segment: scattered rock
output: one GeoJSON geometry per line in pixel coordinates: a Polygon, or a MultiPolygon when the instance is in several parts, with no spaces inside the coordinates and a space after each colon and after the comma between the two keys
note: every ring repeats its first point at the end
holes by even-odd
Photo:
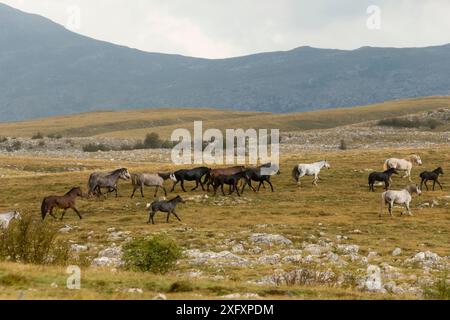
{"type": "Polygon", "coordinates": [[[143,292],[143,290],[139,288],[130,288],[129,290],[128,288],[128,293],[135,293],[142,294],[143,292]]]}
{"type": "Polygon", "coordinates": [[[297,269],[290,272],[286,272],[283,270],[276,270],[273,275],[267,276],[256,282],[257,284],[270,285],[310,285],[319,284],[323,285],[326,284],[330,285],[334,283],[337,277],[335,273],[331,271],[323,271],[311,270],[303,268],[301,269],[297,269]]]}
{"type": "Polygon", "coordinates": [[[70,248],[70,251],[73,252],[77,253],[84,252],[88,250],[88,246],[84,245],[72,244],[70,248]]]}
{"type": "Polygon", "coordinates": [[[160,293],[154,297],[153,296],[153,300],[167,300],[167,299],[166,295],[165,295],[161,293],[160,293]]]}
{"type": "Polygon", "coordinates": [[[275,254],[273,255],[263,256],[258,258],[258,264],[276,264],[280,263],[281,258],[279,254],[275,254]]]}
{"type": "Polygon", "coordinates": [[[250,264],[249,260],[241,257],[228,251],[216,252],[209,251],[207,252],[202,252],[197,249],[188,250],[183,253],[190,259],[190,264],[208,264],[216,266],[245,266],[250,264]]]}
{"type": "Polygon", "coordinates": [[[359,250],[359,246],[357,245],[346,245],[342,244],[344,245],[337,245],[337,250],[345,254],[358,254],[359,250]]]}
{"type": "Polygon", "coordinates": [[[242,244],[238,244],[232,247],[232,252],[235,253],[241,253],[245,252],[245,249],[243,245],[242,244]]]}
{"type": "Polygon", "coordinates": [[[398,248],[398,247],[394,249],[392,253],[392,256],[399,256],[402,252],[401,248],[398,248]]]}
{"type": "Polygon", "coordinates": [[[278,244],[287,245],[293,245],[292,241],[281,235],[274,234],[258,233],[253,233],[249,238],[250,242],[268,245],[278,244]]]}
{"type": "Polygon", "coordinates": [[[382,283],[381,273],[381,269],[377,266],[373,265],[369,265],[367,269],[367,275],[365,279],[363,289],[367,291],[374,292],[385,292],[385,290],[382,283]]]}
{"type": "Polygon", "coordinates": [[[123,254],[122,249],[123,248],[116,246],[112,246],[114,247],[109,247],[99,252],[98,257],[94,259],[93,260],[91,264],[92,266],[103,267],[120,267],[124,265],[124,263],[121,259],[123,254]]]}

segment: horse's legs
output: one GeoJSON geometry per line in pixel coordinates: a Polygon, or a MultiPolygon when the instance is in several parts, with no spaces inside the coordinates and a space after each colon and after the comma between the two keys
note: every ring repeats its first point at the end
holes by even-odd
{"type": "Polygon", "coordinates": [[[423,184],[425,179],[422,179],[421,182],[420,186],[420,190],[423,190],[423,184]]]}
{"type": "Polygon", "coordinates": [[[144,192],[143,194],[144,185],[142,184],[141,183],[140,190],[142,198],[144,198],[144,192]]]}
{"type": "Polygon", "coordinates": [[[175,181],[175,183],[174,181],[170,192],[173,192],[175,190],[175,186],[177,185],[179,181],[175,181]]]}
{"type": "MultiPolygon", "coordinates": [[[[271,188],[271,191],[274,192],[274,189],[272,184],[270,180],[266,180],[269,184],[271,188]]],[[[263,185],[264,187],[264,182],[263,185]]]]}
{"type": "Polygon", "coordinates": [[[195,187],[191,189],[191,191],[195,191],[199,186],[199,183],[198,179],[194,182],[196,182],[196,186],[195,187]]]}
{"type": "Polygon", "coordinates": [[[149,215],[149,219],[147,223],[148,225],[151,221],[152,224],[154,224],[154,216],[156,213],[156,212],[152,210],[153,211],[150,211],[149,215]]]}
{"type": "Polygon", "coordinates": [[[433,185],[432,190],[435,191],[436,180],[433,180],[433,185]]]}
{"type": "Polygon", "coordinates": [[[441,184],[438,180],[437,178],[436,180],[435,180],[438,185],[439,185],[441,190],[443,190],[443,188],[441,184]]]}
{"type": "Polygon", "coordinates": [[[118,198],[118,188],[116,185],[114,189],[115,193],[115,197],[118,198]]]}
{"type": "Polygon", "coordinates": [[[63,210],[63,212],[60,219],[62,221],[65,215],[67,210],[63,210]]]}
{"type": "Polygon", "coordinates": [[[165,196],[166,198],[167,196],[167,192],[165,187],[163,186],[162,186],[165,196]]]}
{"type": "Polygon", "coordinates": [[[387,191],[388,190],[390,185],[387,179],[385,182],[385,190],[387,191]]]}
{"type": "Polygon", "coordinates": [[[172,211],[168,211],[167,214],[166,223],[169,223],[169,219],[171,212],[172,211]]]}
{"type": "Polygon", "coordinates": [[[181,222],[181,220],[178,216],[175,211],[175,208],[174,210],[173,208],[172,213],[178,220],[179,221],[181,222]]]}
{"type": "Polygon", "coordinates": [[[181,182],[181,187],[183,191],[183,192],[187,192],[184,187],[184,179],[182,179],[181,182]]]}
{"type": "Polygon", "coordinates": [[[407,210],[407,212],[409,216],[413,216],[413,214],[411,212],[410,208],[410,204],[411,203],[407,202],[406,201],[405,206],[407,210]]]}
{"type": "MultiPolygon", "coordinates": [[[[79,211],[73,206],[70,208],[75,211],[81,221],[82,217],[79,211]]],[[[64,211],[63,215],[65,213],[64,211]]]]}
{"type": "Polygon", "coordinates": [[[264,183],[261,181],[260,180],[257,190],[258,193],[260,191],[261,185],[264,183]]]}
{"type": "Polygon", "coordinates": [[[240,192],[239,194],[238,181],[235,181],[235,186],[234,184],[236,191],[236,192],[239,197],[241,197],[240,192]]]}
{"type": "Polygon", "coordinates": [[[427,185],[427,181],[428,182],[426,179],[424,183],[427,190],[428,192],[429,190],[429,189],[427,185]]]}
{"type": "Polygon", "coordinates": [[[392,213],[393,209],[393,206],[394,204],[392,200],[390,203],[389,201],[389,212],[391,216],[392,218],[393,216],[393,211],[392,213]]]}
{"type": "Polygon", "coordinates": [[[131,199],[133,199],[135,192],[137,189],[135,185],[133,188],[132,196],[131,194],[131,199]]]}
{"type": "Polygon", "coordinates": [[[156,197],[159,189],[159,186],[156,186],[155,190],[154,197],[156,197]]]}
{"type": "Polygon", "coordinates": [[[53,214],[53,210],[54,208],[52,205],[49,212],[50,217],[51,215],[56,221],[57,217],[53,214]]]}
{"type": "Polygon", "coordinates": [[[315,174],[314,179],[312,184],[316,186],[317,186],[318,176],[318,174],[315,174]]]}
{"type": "Polygon", "coordinates": [[[223,196],[226,196],[224,192],[224,187],[222,182],[221,185],[221,189],[223,196]]]}

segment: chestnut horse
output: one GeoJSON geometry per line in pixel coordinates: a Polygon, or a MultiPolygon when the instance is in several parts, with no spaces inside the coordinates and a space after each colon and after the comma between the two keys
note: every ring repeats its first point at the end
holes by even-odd
{"type": "Polygon", "coordinates": [[[41,208],[42,220],[44,220],[48,212],[53,218],[57,219],[52,210],[56,207],[64,210],[60,219],[63,220],[65,214],[67,209],[71,209],[76,212],[76,213],[81,220],[83,218],[77,209],[76,210],[75,203],[77,196],[82,196],[82,190],[78,187],[73,188],[63,196],[49,196],[44,199],[42,203],[41,208]]]}
{"type": "Polygon", "coordinates": [[[241,172],[245,172],[245,167],[243,166],[236,166],[234,167],[227,168],[211,169],[210,172],[205,176],[205,180],[204,183],[208,182],[207,183],[207,190],[209,193],[210,187],[214,182],[214,179],[219,176],[231,176],[241,172]]]}

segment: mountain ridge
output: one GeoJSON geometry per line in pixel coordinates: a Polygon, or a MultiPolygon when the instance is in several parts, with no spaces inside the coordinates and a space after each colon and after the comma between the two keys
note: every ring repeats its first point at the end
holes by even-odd
{"type": "Polygon", "coordinates": [[[0,4],[0,92],[0,121],[19,120],[63,114],[68,114],[105,109],[111,110],[145,108],[176,107],[211,107],[250,111],[263,111],[283,113],[377,103],[389,100],[440,95],[450,95],[450,63],[447,58],[450,54],[450,45],[416,48],[385,48],[363,47],[355,50],[321,49],[304,46],[287,51],[268,52],[223,59],[207,59],[143,51],[90,38],[70,31],[50,20],[39,15],[24,13],[16,9],[0,4]]]}

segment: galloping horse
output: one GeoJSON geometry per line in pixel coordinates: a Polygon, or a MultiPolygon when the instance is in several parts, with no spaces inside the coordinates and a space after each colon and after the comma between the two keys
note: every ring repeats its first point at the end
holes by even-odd
{"type": "MultiPolygon", "coordinates": [[[[382,198],[380,216],[381,217],[384,212],[384,208],[387,203],[389,207],[389,212],[391,216],[393,216],[392,211],[394,204],[404,204],[408,214],[412,216],[410,209],[410,203],[412,199],[413,194],[421,195],[421,191],[417,185],[409,185],[404,189],[400,191],[395,191],[393,190],[387,191],[382,194],[382,198]]],[[[403,211],[402,214],[403,216],[403,211]]]]}
{"type": "Polygon", "coordinates": [[[317,181],[319,180],[319,176],[321,169],[325,167],[325,168],[330,169],[330,165],[327,160],[323,160],[312,164],[299,164],[295,166],[292,172],[292,176],[296,181],[299,187],[301,184],[300,178],[304,177],[305,175],[308,176],[314,176],[313,182],[312,183],[313,185],[317,185],[317,181]]]}
{"type": "Polygon", "coordinates": [[[413,165],[413,163],[418,165],[422,165],[422,161],[419,155],[412,155],[410,156],[402,159],[394,158],[387,159],[384,164],[384,169],[385,171],[391,168],[393,168],[400,171],[404,171],[406,172],[403,178],[408,178],[410,182],[412,182],[411,177],[411,172],[413,165]]]}
{"type": "Polygon", "coordinates": [[[229,176],[245,171],[245,167],[243,166],[236,166],[234,167],[226,168],[212,169],[205,177],[205,183],[207,183],[207,189],[208,193],[210,191],[210,187],[213,183],[215,178],[219,176],[229,176]]]}
{"type": "Polygon", "coordinates": [[[167,217],[166,221],[168,224],[169,220],[170,214],[173,214],[180,222],[181,220],[178,216],[175,211],[176,206],[180,203],[185,203],[185,201],[179,196],[178,196],[173,199],[168,201],[158,201],[154,202],[150,205],[151,209],[149,213],[149,219],[147,223],[151,223],[154,224],[154,218],[155,214],[159,211],[167,213],[167,217]]]}
{"type": "MultiPolygon", "coordinates": [[[[166,197],[167,197],[167,192],[164,186],[164,177],[159,174],[148,174],[142,173],[140,174],[132,174],[131,179],[133,187],[133,191],[131,197],[132,199],[137,189],[140,189],[141,195],[143,198],[144,196],[143,190],[144,186],[156,186],[154,197],[156,197],[158,192],[159,188],[162,188],[166,197]]],[[[175,180],[175,177],[173,175],[169,175],[169,179],[175,180]]]]}
{"type": "Polygon", "coordinates": [[[131,178],[130,174],[126,168],[122,168],[108,173],[95,172],[90,175],[88,184],[89,190],[88,195],[96,194],[101,197],[101,188],[108,188],[107,193],[115,192],[117,199],[118,193],[117,181],[120,179],[127,180],[131,178]]]}
{"type": "Polygon", "coordinates": [[[75,207],[75,202],[77,197],[82,195],[82,190],[78,187],[73,188],[63,196],[51,196],[44,198],[44,199],[41,205],[41,210],[42,220],[44,220],[48,212],[52,217],[56,219],[56,217],[53,213],[53,209],[56,207],[64,210],[60,219],[63,220],[67,209],[71,209],[76,212],[76,213],[81,220],[82,217],[78,210],[75,207]]]}
{"type": "MultiPolygon", "coordinates": [[[[176,185],[181,181],[181,187],[184,193],[185,191],[184,185],[184,181],[195,181],[196,185],[191,191],[196,190],[200,185],[202,189],[205,192],[204,186],[204,182],[201,181],[203,177],[208,175],[211,169],[206,167],[199,167],[199,168],[179,170],[173,173],[174,181],[171,191],[172,193],[174,190],[176,185]]],[[[206,183],[206,177],[205,180],[206,183]]]]}
{"type": "Polygon", "coordinates": [[[368,181],[369,187],[369,191],[371,191],[375,192],[374,185],[376,181],[381,181],[385,183],[385,190],[388,190],[390,185],[391,177],[394,174],[398,174],[397,170],[393,168],[391,168],[383,172],[372,172],[369,176],[368,181]]]}
{"type": "Polygon", "coordinates": [[[443,169],[440,167],[430,172],[426,172],[428,171],[423,172],[420,174],[421,182],[420,189],[421,187],[421,191],[424,183],[428,192],[429,189],[427,183],[430,180],[434,181],[433,182],[433,186],[432,188],[434,192],[436,183],[440,186],[441,190],[443,190],[442,186],[438,179],[439,179],[439,176],[444,174],[443,169]]]}
{"type": "Polygon", "coordinates": [[[21,215],[19,212],[15,211],[11,212],[3,213],[0,214],[0,228],[7,229],[9,225],[12,220],[19,220],[21,219],[21,215]]]}
{"type": "Polygon", "coordinates": [[[278,166],[273,166],[273,169],[271,163],[268,163],[256,168],[249,168],[245,170],[246,179],[246,183],[243,184],[241,191],[242,194],[247,184],[254,192],[259,192],[262,185],[264,188],[264,182],[267,182],[270,186],[273,193],[274,189],[270,179],[272,175],[279,175],[281,174],[278,166]],[[258,188],[256,190],[251,183],[252,181],[259,182],[258,188]]]}

